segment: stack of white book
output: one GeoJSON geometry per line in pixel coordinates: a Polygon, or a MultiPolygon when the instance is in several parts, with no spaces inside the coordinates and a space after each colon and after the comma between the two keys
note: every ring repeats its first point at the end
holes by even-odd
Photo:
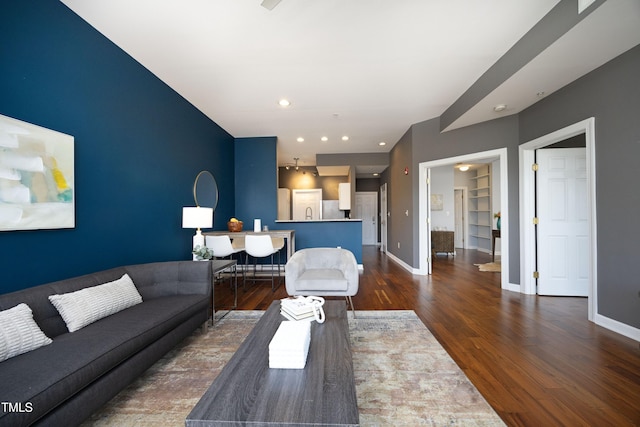
{"type": "Polygon", "coordinates": [[[305,297],[295,297],[293,298],[287,298],[281,299],[281,314],[288,319],[296,321],[301,320],[314,320],[314,308],[305,297]]]}
{"type": "Polygon", "coordinates": [[[304,369],[306,362],[310,345],[311,336],[310,332],[312,323],[308,322],[282,321],[269,345],[269,368],[282,369],[304,369]]]}

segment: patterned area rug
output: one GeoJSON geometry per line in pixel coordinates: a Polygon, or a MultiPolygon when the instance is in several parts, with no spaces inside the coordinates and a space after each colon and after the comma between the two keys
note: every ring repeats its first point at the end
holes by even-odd
{"type": "MultiPolygon", "coordinates": [[[[349,314],[349,321],[360,422],[361,426],[417,426],[504,426],[503,422],[424,325],[413,311],[358,311],[355,321],[349,314]]],[[[87,426],[183,426],[186,417],[264,312],[258,311],[234,311],[206,334],[196,332],[154,365],[139,379],[119,394],[82,425],[87,426]]]]}

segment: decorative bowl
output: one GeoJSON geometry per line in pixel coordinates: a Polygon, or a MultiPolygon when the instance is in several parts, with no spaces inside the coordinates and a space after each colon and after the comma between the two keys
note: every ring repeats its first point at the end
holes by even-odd
{"type": "Polygon", "coordinates": [[[234,222],[229,221],[227,224],[229,232],[238,232],[242,231],[243,226],[243,222],[241,221],[234,222]]]}

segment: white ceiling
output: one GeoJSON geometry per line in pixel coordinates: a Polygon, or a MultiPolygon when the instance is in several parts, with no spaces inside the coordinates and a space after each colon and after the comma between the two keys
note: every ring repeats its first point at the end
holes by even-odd
{"type": "MultiPolygon", "coordinates": [[[[283,0],[271,11],[260,6],[261,0],[61,0],[65,4],[235,137],[278,136],[279,165],[292,164],[297,156],[300,165],[315,165],[315,153],[387,153],[412,124],[439,116],[530,29],[557,4],[559,0],[283,0]],[[282,97],[291,101],[291,107],[283,108],[277,104],[282,97]]],[[[547,95],[640,42],[640,3],[636,0],[609,0],[551,47],[451,125],[450,129],[516,113],[537,101],[536,93],[544,91],[547,95]],[[492,108],[497,102],[509,105],[499,116],[492,108]]]]}

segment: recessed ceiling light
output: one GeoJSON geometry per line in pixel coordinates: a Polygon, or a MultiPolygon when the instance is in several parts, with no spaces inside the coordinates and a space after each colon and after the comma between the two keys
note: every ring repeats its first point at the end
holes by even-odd
{"type": "Polygon", "coordinates": [[[326,142],[328,141],[328,137],[324,136],[322,138],[321,136],[321,141],[326,142]]]}
{"type": "Polygon", "coordinates": [[[348,141],[349,139],[350,138],[346,135],[344,136],[342,136],[342,140],[344,141],[348,141]]]}
{"type": "Polygon", "coordinates": [[[373,176],[379,176],[379,173],[373,173],[373,176]]]}
{"type": "Polygon", "coordinates": [[[289,107],[291,104],[289,100],[285,99],[280,99],[278,102],[278,104],[282,107],[289,107]]]}
{"type": "Polygon", "coordinates": [[[379,146],[385,146],[386,144],[386,142],[382,141],[380,143],[379,141],[379,146]]]}
{"type": "Polygon", "coordinates": [[[300,143],[304,142],[304,138],[300,137],[298,137],[297,140],[297,142],[301,142],[300,143]]]}
{"type": "Polygon", "coordinates": [[[501,112],[507,109],[507,105],[503,104],[499,104],[495,106],[494,109],[495,112],[501,112]]]}

